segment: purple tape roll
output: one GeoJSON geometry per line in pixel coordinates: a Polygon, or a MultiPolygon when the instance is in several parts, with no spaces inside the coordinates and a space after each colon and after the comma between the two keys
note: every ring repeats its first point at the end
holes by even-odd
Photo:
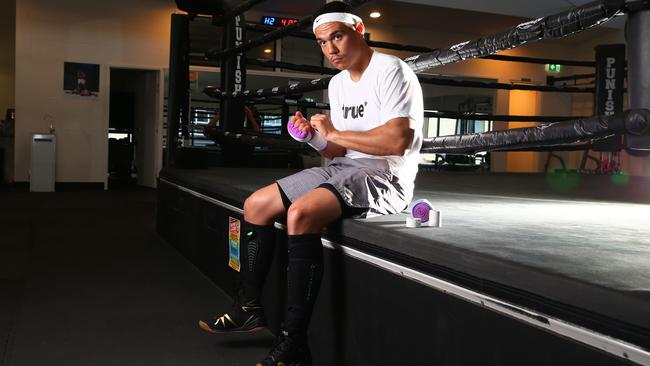
{"type": "Polygon", "coordinates": [[[411,217],[420,219],[422,223],[426,223],[429,219],[429,211],[433,209],[433,207],[430,202],[424,199],[422,199],[414,202],[410,205],[409,209],[411,217]]]}
{"type": "Polygon", "coordinates": [[[306,131],[301,131],[297,126],[290,122],[289,122],[287,126],[289,134],[296,140],[300,142],[307,142],[311,140],[312,138],[312,134],[311,129],[310,129],[306,131]]]}

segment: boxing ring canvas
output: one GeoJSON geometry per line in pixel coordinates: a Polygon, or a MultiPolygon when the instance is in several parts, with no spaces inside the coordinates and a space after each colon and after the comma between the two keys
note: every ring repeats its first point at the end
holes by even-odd
{"type": "MultiPolygon", "coordinates": [[[[484,364],[584,364],[597,365],[650,364],[650,180],[635,178],[620,186],[604,176],[581,176],[571,189],[560,190],[556,177],[531,174],[418,173],[415,198],[428,198],[442,213],[442,228],[405,228],[405,214],[381,216],[365,219],[347,219],[328,227],[323,236],[326,272],[310,331],[313,354],[320,365],[412,364],[417,363],[447,365],[484,364]]],[[[202,170],[165,169],[161,172],[159,188],[158,232],[227,292],[232,294],[238,274],[228,267],[228,217],[240,218],[244,199],[255,190],[293,172],[286,169],[260,169],[218,168],[202,170]]],[[[286,269],[286,235],[283,222],[276,222],[276,257],[263,297],[272,329],[277,330],[282,315],[286,269]]]]}

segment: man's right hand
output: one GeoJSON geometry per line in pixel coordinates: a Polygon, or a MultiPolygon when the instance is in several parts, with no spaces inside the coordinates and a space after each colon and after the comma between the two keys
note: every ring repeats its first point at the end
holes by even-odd
{"type": "Polygon", "coordinates": [[[314,131],[308,121],[304,117],[300,111],[297,111],[293,117],[290,120],[287,127],[290,135],[296,140],[300,142],[308,142],[312,139],[314,131]]]}
{"type": "Polygon", "coordinates": [[[300,142],[305,142],[307,143],[319,152],[327,148],[327,141],[315,130],[311,126],[308,120],[304,117],[300,111],[297,111],[295,115],[290,120],[287,126],[288,131],[292,138],[300,142]]]}

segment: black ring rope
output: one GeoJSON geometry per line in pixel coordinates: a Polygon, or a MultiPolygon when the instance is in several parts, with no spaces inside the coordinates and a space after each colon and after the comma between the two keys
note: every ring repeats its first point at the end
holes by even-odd
{"type": "MultiPolygon", "coordinates": [[[[551,123],[536,126],[464,135],[443,136],[424,141],[421,152],[434,153],[438,152],[468,154],[485,151],[496,151],[546,148],[604,138],[619,133],[627,133],[635,135],[646,133],[650,130],[650,109],[628,111],[610,116],[598,116],[551,123]]],[[[447,65],[468,59],[489,56],[501,51],[518,47],[527,43],[548,39],[560,38],[583,31],[603,23],[627,8],[624,0],[602,0],[579,6],[569,10],[521,24],[507,31],[498,34],[460,43],[443,50],[434,50],[430,52],[409,57],[403,60],[416,72],[422,72],[438,66],[447,65]]],[[[205,93],[214,98],[233,97],[266,97],[299,93],[327,88],[330,78],[322,78],[280,87],[280,86],[253,91],[249,90],[227,94],[215,88],[206,88],[205,93]]],[[[304,28],[312,21],[311,17],[307,17],[298,22],[240,46],[224,50],[218,53],[209,51],[211,57],[221,57],[240,52],[279,38],[292,31],[304,28]]],[[[257,136],[245,143],[262,143],[267,137],[257,136]]],[[[240,139],[248,139],[251,135],[235,134],[240,139]]],[[[230,136],[228,132],[219,131],[222,136],[230,136]]],[[[282,141],[283,145],[292,141],[282,141]]]]}
{"type": "Polygon", "coordinates": [[[621,133],[628,133],[634,135],[641,135],[650,131],[650,109],[636,109],[609,116],[596,116],[568,121],[545,124],[539,126],[518,128],[473,134],[461,135],[443,136],[424,141],[421,152],[430,153],[443,152],[447,153],[470,154],[486,151],[501,151],[517,149],[528,149],[540,147],[562,145],[598,139],[621,133]]]}
{"type": "MultiPolygon", "coordinates": [[[[442,136],[424,140],[420,153],[474,154],[482,152],[503,151],[564,151],[585,150],[589,148],[591,144],[570,145],[602,139],[618,133],[628,133],[634,135],[640,135],[650,132],[650,109],[637,109],[609,116],[598,116],[544,124],[532,127],[526,127],[472,134],[460,135],[442,136]]],[[[212,139],[219,140],[223,138],[249,145],[262,145],[291,150],[312,151],[307,145],[280,135],[276,136],[256,133],[235,133],[216,129],[212,129],[207,132],[212,139]]]]}
{"type": "MultiPolygon", "coordinates": [[[[569,10],[521,24],[507,31],[498,34],[460,43],[443,50],[438,50],[409,57],[403,60],[416,72],[422,72],[433,68],[458,62],[468,59],[488,56],[498,52],[518,47],[528,43],[535,42],[545,39],[555,39],[580,32],[600,24],[610,19],[625,9],[625,0],[602,0],[586,4],[569,10]]],[[[290,86],[286,86],[236,92],[229,94],[214,88],[209,95],[218,98],[262,97],[280,95],[284,93],[297,93],[328,88],[329,78],[325,78],[297,83],[290,86]]],[[[298,27],[291,28],[310,18],[308,17],[300,21],[277,31],[266,34],[276,37],[281,31],[283,36],[298,27]]],[[[229,52],[236,49],[229,49],[221,52],[229,52]]],[[[267,43],[268,39],[264,37],[265,41],[259,44],[267,43]]],[[[250,42],[239,47],[244,47],[250,42]]],[[[241,48],[236,51],[241,52],[241,48]]]]}
{"type": "MultiPolygon", "coordinates": [[[[567,66],[592,67],[596,67],[596,61],[590,61],[540,58],[533,57],[506,55],[488,55],[481,58],[501,61],[540,64],[561,64],[567,66]]],[[[422,46],[408,45],[381,41],[367,40],[368,47],[379,48],[408,52],[417,52],[421,53],[433,51],[437,49],[422,46]]],[[[276,27],[261,24],[247,23],[246,28],[253,30],[266,32],[276,30],[276,27]]],[[[291,36],[315,41],[315,37],[312,33],[295,31],[291,33],[291,36]]]]}

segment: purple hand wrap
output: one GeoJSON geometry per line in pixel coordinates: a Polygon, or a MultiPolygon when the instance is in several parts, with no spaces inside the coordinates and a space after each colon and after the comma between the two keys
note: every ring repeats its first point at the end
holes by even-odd
{"type": "Polygon", "coordinates": [[[409,205],[408,210],[412,218],[420,218],[422,223],[425,223],[429,221],[429,211],[435,208],[433,206],[429,201],[425,199],[421,199],[414,201],[409,205]]]}
{"type": "Polygon", "coordinates": [[[313,135],[311,127],[306,131],[301,131],[298,126],[295,125],[291,122],[289,122],[287,126],[289,134],[296,140],[300,142],[308,142],[312,139],[313,135]]]}

